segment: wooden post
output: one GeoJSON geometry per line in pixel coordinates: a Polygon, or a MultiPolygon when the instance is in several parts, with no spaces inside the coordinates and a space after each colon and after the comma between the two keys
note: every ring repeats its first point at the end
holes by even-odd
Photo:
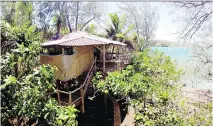
{"type": "Polygon", "coordinates": [[[69,104],[70,106],[72,102],[71,91],[69,91],[69,104]]]}
{"type": "Polygon", "coordinates": [[[59,105],[61,105],[60,99],[60,95],[58,90],[57,89],[57,93],[58,101],[59,105]]]}
{"type": "Polygon", "coordinates": [[[118,62],[119,60],[118,65],[118,71],[122,70],[121,69],[121,61],[120,57],[119,48],[118,49],[118,62]]]}
{"type": "Polygon", "coordinates": [[[117,63],[117,66],[119,72],[120,70],[120,58],[117,63]]]}
{"type": "Polygon", "coordinates": [[[81,98],[82,106],[81,107],[82,113],[85,113],[84,104],[84,95],[85,95],[83,91],[83,88],[81,88],[81,98]]]}
{"type": "Polygon", "coordinates": [[[65,55],[64,48],[63,46],[62,51],[62,55],[65,55]]]}
{"type": "Polygon", "coordinates": [[[103,47],[103,72],[107,71],[105,69],[105,63],[106,65],[105,60],[106,49],[104,44],[103,47]]]}

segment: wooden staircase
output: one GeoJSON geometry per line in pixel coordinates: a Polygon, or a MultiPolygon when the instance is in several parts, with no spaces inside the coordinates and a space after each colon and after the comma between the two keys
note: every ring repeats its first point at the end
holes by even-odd
{"type": "Polygon", "coordinates": [[[96,57],[93,63],[88,72],[83,84],[78,88],[72,91],[66,92],[67,91],[58,90],[58,89],[56,90],[57,94],[57,98],[58,98],[59,105],[73,105],[77,106],[81,105],[81,110],[83,114],[85,110],[84,109],[84,99],[88,88],[94,74],[96,70],[96,57]]]}
{"type": "MultiPolygon", "coordinates": [[[[85,78],[84,82],[80,86],[78,85],[79,86],[74,88],[77,88],[72,91],[63,91],[58,89],[56,90],[57,94],[57,97],[59,105],[73,105],[77,106],[81,105],[81,110],[83,114],[85,110],[84,107],[84,101],[87,90],[96,71],[96,70],[100,70],[104,76],[106,76],[108,71],[108,67],[106,63],[109,63],[107,62],[103,63],[102,61],[98,60],[97,61],[96,57],[88,72],[86,75],[86,77],[84,76],[81,77],[81,81],[84,77],[85,78]],[[105,66],[106,71],[103,71],[102,67],[105,66]]],[[[121,65],[116,65],[116,67],[113,67],[111,71],[119,70],[123,69],[126,65],[125,65],[121,67],[121,65]]],[[[111,62],[110,60],[109,62],[111,62]]],[[[115,62],[114,60],[113,62],[115,62]]]]}

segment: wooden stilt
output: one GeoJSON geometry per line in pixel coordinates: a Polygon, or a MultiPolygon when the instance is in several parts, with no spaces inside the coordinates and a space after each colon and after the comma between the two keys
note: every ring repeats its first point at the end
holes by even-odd
{"type": "Polygon", "coordinates": [[[57,89],[57,93],[58,101],[59,105],[61,105],[60,98],[60,94],[58,90],[57,89]]]}
{"type": "Polygon", "coordinates": [[[65,55],[65,52],[63,47],[62,50],[62,55],[65,55]]]}
{"type": "Polygon", "coordinates": [[[72,102],[71,91],[69,91],[69,104],[70,106],[72,102]]]}
{"type": "Polygon", "coordinates": [[[85,95],[83,91],[83,88],[81,88],[81,103],[82,101],[81,109],[82,113],[85,113],[84,104],[84,95],[85,95]]]}
{"type": "MultiPolygon", "coordinates": [[[[95,65],[94,72],[96,72],[97,68],[96,63],[95,61],[95,65]]],[[[97,60],[97,57],[95,57],[95,60],[97,60]]],[[[93,74],[94,74],[94,73],[93,72],[93,74]]]]}

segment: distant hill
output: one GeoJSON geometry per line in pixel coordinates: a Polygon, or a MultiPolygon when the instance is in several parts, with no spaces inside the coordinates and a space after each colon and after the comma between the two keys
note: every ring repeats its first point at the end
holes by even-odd
{"type": "Polygon", "coordinates": [[[184,46],[180,43],[171,41],[161,40],[153,40],[151,43],[152,46],[161,47],[181,47],[184,46]]]}

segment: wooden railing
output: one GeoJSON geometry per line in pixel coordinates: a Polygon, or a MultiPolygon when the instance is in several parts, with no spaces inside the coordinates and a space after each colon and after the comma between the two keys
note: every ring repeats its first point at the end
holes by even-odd
{"type": "Polygon", "coordinates": [[[56,90],[59,103],[59,105],[72,105],[76,103],[77,101],[81,99],[81,97],[80,97],[74,101],[72,101],[72,94],[73,94],[79,90],[81,89],[81,87],[76,90],[67,92],[65,91],[60,90],[56,90]],[[67,101],[69,102],[65,102],[60,99],[60,95],[63,94],[68,95],[69,100],[67,101]]]}
{"type": "Polygon", "coordinates": [[[84,82],[80,87],[72,91],[66,92],[67,91],[55,90],[57,91],[57,95],[59,103],[59,105],[72,105],[80,101],[81,99],[82,109],[83,114],[84,112],[84,98],[88,87],[90,83],[94,73],[95,73],[96,69],[96,57],[92,65],[89,70],[89,72],[88,72],[84,82]],[[73,101],[72,96],[72,94],[76,93],[76,92],[80,90],[80,94],[81,94],[79,98],[78,98],[73,101]],[[68,99],[68,103],[61,100],[60,97],[61,94],[68,95],[69,101],[68,99]]]}
{"type": "Polygon", "coordinates": [[[105,73],[106,72],[111,71],[109,72],[115,71],[119,71],[126,67],[130,62],[131,56],[130,58],[130,54],[126,53],[106,53],[106,60],[104,61],[105,60],[97,60],[97,69],[102,70],[104,70],[103,66],[104,64],[103,62],[105,62],[105,73]]]}
{"type": "Polygon", "coordinates": [[[85,86],[84,90],[84,94],[83,94],[84,96],[86,92],[90,82],[91,82],[91,80],[96,70],[96,56],[95,59],[89,71],[85,80],[83,84],[83,86],[85,86]]]}
{"type": "MultiPolygon", "coordinates": [[[[105,63],[106,66],[105,67],[106,71],[113,71],[118,70],[118,72],[121,68],[122,67],[124,66],[120,63],[122,62],[118,60],[113,61],[111,60],[106,60],[105,63]],[[112,63],[116,64],[110,67],[108,65],[112,63]]],[[[96,62],[101,64],[97,65],[96,69],[101,70],[103,70],[103,65],[102,65],[104,61],[102,60],[96,60],[98,61],[96,62]]]]}
{"type": "Polygon", "coordinates": [[[131,56],[130,58],[130,54],[126,53],[106,53],[106,60],[113,60],[111,61],[115,60],[113,61],[118,60],[119,60],[123,62],[128,62],[126,63],[130,62],[131,56]]]}

